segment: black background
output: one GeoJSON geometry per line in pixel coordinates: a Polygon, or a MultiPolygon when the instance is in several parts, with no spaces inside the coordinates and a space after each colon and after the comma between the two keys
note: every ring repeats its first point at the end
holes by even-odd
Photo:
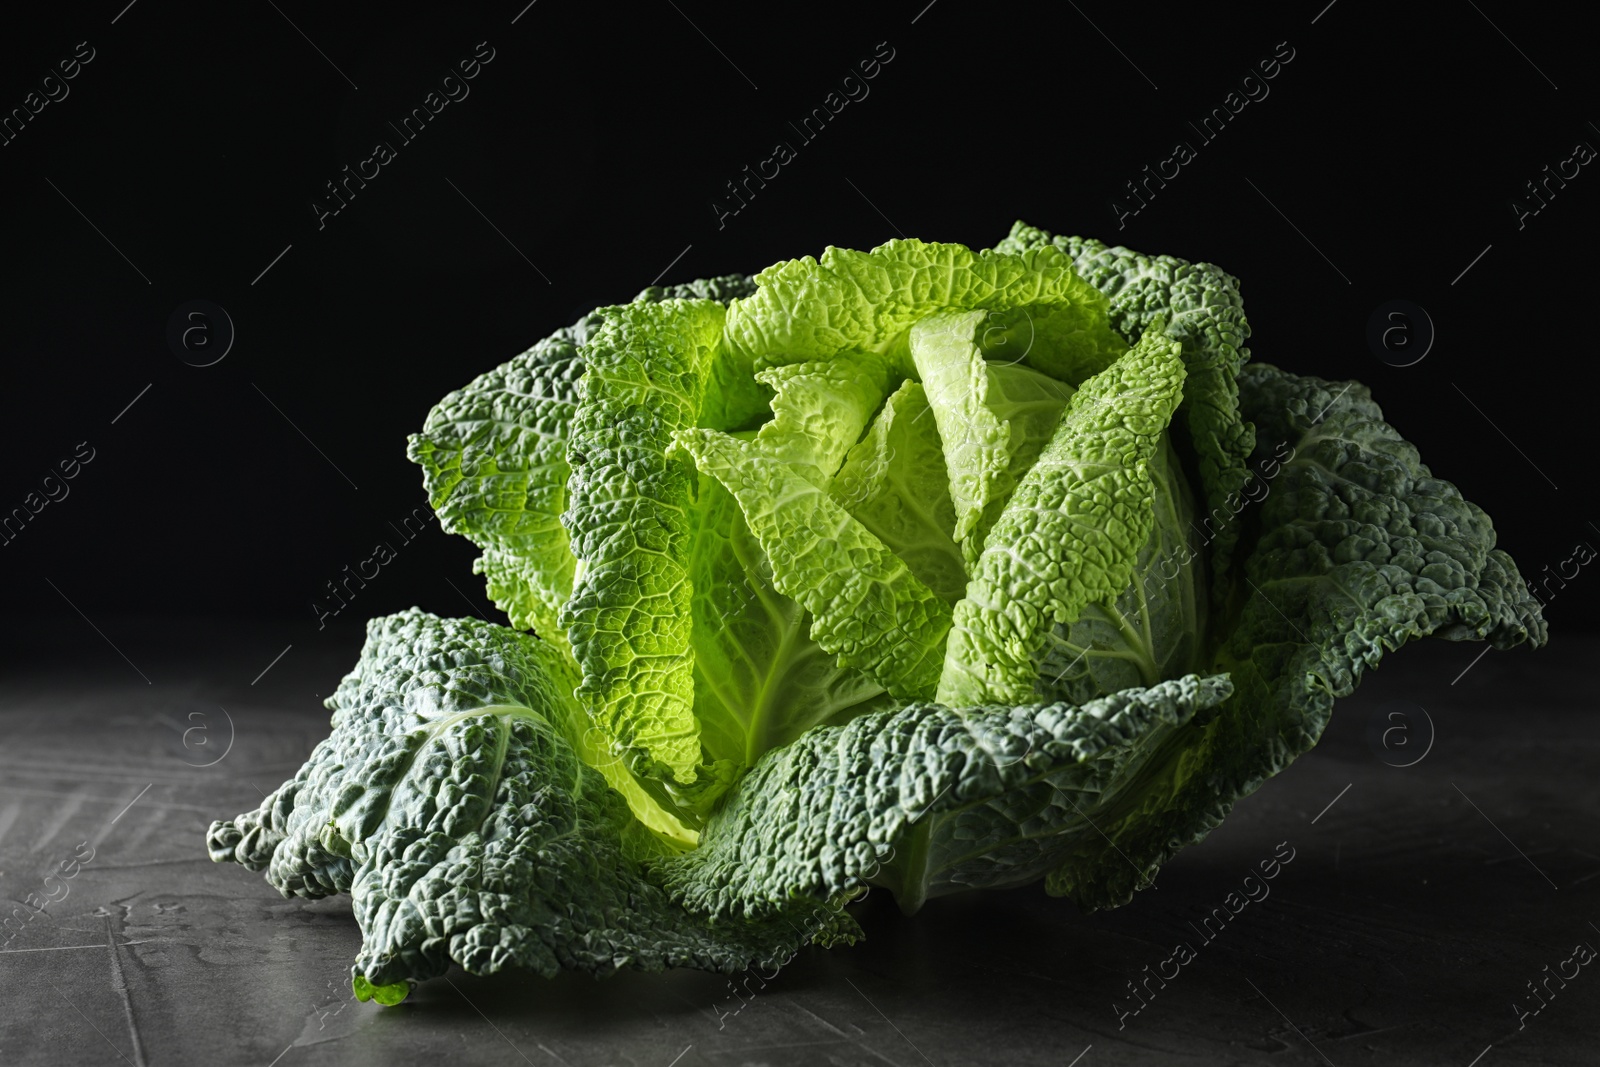
{"type": "MultiPolygon", "coordinates": [[[[716,9],[690,0],[610,7],[546,0],[432,10],[319,9],[283,0],[234,6],[116,0],[58,8],[9,27],[0,46],[0,108],[12,109],[83,40],[96,56],[0,153],[0,189],[7,221],[0,398],[5,430],[0,509],[10,511],[84,440],[96,457],[1,553],[10,643],[86,617],[134,652],[146,617],[203,616],[264,622],[285,642],[318,640],[311,600],[426,499],[404,443],[437,399],[595,305],[629,299],[645,285],[757,268],[834,245],[866,249],[898,234],[989,247],[1017,220],[1219,265],[1243,279],[1254,357],[1298,372],[1362,380],[1429,463],[1494,517],[1501,541],[1530,576],[1593,540],[1592,253],[1600,180],[1585,170],[1519,230],[1511,199],[1581,140],[1600,146],[1588,36],[1572,15],[1501,3],[1390,6],[1346,0],[1250,9],[1213,5],[1007,6],[954,1],[716,9]],[[1439,335],[1424,361],[1401,369],[1380,362],[1364,339],[1372,310],[1397,297],[1425,306],[1439,335]],[[222,304],[238,332],[228,356],[212,367],[186,366],[166,343],[168,315],[191,298],[222,304]],[[403,146],[389,128],[485,40],[495,56],[414,142],[403,146]],[[1212,108],[1283,41],[1295,56],[1210,145],[1184,124],[1212,108]],[[813,142],[804,145],[791,128],[885,41],[894,57],[813,142]],[[1121,230],[1110,200],[1182,139],[1199,155],[1121,230]],[[383,139],[398,157],[319,230],[310,202],[383,139]],[[782,139],[798,156],[721,229],[711,202],[782,139]]],[[[344,613],[363,618],[416,604],[452,616],[485,607],[470,545],[429,525],[344,613]]],[[[1598,621],[1582,575],[1548,609],[1554,627],[1579,629],[1598,621]]]]}

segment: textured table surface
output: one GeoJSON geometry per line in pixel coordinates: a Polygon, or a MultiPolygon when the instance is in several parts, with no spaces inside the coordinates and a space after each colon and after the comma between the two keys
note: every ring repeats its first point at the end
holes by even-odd
{"type": "Polygon", "coordinates": [[[124,661],[85,625],[72,658],[11,657],[0,687],[0,888],[14,909],[31,894],[54,900],[0,950],[0,1064],[386,1064],[425,1062],[598,1065],[1003,1064],[1093,1067],[1137,1063],[1302,1064],[1581,1064],[1600,1060],[1600,974],[1548,980],[1542,1010],[1528,989],[1568,963],[1578,942],[1600,947],[1600,728],[1593,671],[1600,640],[1560,637],[1545,651],[1479,654],[1483,646],[1422,643],[1392,657],[1338,711],[1320,746],[1246,801],[1206,842],[1183,853],[1128,908],[1087,916],[1036,888],[935,900],[911,920],[878,892],[856,907],[869,937],[854,948],[806,951],[771,980],[751,979],[736,997],[726,978],[690,972],[609,978],[448,975],[391,1010],[352,1001],[347,972],[360,940],[346,899],[283,900],[257,874],[208,861],[202,839],[209,821],[247,809],[296,768],[328,727],[319,701],[355,656],[355,634],[289,652],[253,685],[249,682],[282,643],[242,627],[145,625],[122,645],[139,665],[124,661]],[[1266,896],[1203,936],[1201,925],[1259,862],[1292,851],[1266,896]],[[1141,1009],[1127,983],[1177,968],[1169,982],[1149,981],[1141,1009]],[[1181,941],[1194,953],[1181,968],[1168,961],[1181,941]]]}

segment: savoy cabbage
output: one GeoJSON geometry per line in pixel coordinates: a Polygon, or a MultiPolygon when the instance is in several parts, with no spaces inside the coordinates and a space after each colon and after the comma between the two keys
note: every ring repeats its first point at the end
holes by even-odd
{"type": "Polygon", "coordinates": [[[409,445],[443,525],[481,547],[477,568],[511,626],[407,612],[371,621],[362,658],[329,701],[333,732],[257,810],[211,826],[210,855],[258,869],[285,895],[351,894],[365,943],[352,971],[357,994],[390,1003],[454,963],[480,975],[513,963],[542,973],[692,966],[732,973],[859,934],[844,905],[873,885],[891,890],[909,913],[932,895],[1037,881],[1088,909],[1122,905],[1172,856],[1318,739],[1333,707],[1383,655],[1416,636],[1542,644],[1544,620],[1484,513],[1430,471],[1357,383],[1329,383],[1250,362],[1238,282],[1217,268],[1017,226],[995,251],[906,240],[643,293],[633,303],[599,309],[443,399],[409,445]]]}

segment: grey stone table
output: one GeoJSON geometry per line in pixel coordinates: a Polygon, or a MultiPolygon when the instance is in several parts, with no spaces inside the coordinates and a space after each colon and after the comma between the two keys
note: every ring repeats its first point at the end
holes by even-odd
{"type": "Polygon", "coordinates": [[[49,900],[0,950],[0,1064],[275,1065],[454,1063],[667,1067],[803,1064],[865,1065],[1366,1064],[1592,1064],[1600,1061],[1600,975],[1569,961],[1578,942],[1600,947],[1600,716],[1595,715],[1597,639],[1566,636],[1539,653],[1480,653],[1482,646],[1426,642],[1392,657],[1339,711],[1319,747],[1247,800],[1204,844],[1185,851],[1127,908],[1088,916],[1034,888],[935,900],[910,920],[880,893],[856,906],[868,939],[853,948],[807,951],[769,981],[732,993],[727,978],[690,972],[610,978],[447,975],[391,1010],[352,1001],[347,972],[360,940],[346,900],[284,901],[256,874],[207,860],[202,838],[209,821],[247,809],[296,768],[327,728],[320,701],[355,656],[354,631],[298,643],[250,684],[289,639],[266,628],[100,621],[108,628],[30,638],[70,656],[52,659],[14,641],[0,685],[0,883],[10,910],[49,900]],[[1229,922],[1204,924],[1262,859],[1293,857],[1229,922]],[[1192,952],[1180,967],[1172,955],[1180,941],[1192,952]]]}

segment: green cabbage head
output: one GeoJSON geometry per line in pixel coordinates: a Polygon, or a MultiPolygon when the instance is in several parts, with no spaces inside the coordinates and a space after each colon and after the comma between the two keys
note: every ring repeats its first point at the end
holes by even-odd
{"type": "Polygon", "coordinates": [[[543,973],[691,966],[733,973],[859,934],[845,904],[877,885],[911,911],[932,895],[1036,882],[1090,910],[1125,904],[1177,850],[1202,838],[1236,803],[1317,741],[1334,706],[1384,654],[1421,635],[1512,646],[1546,639],[1538,608],[1484,513],[1426,467],[1358,383],[1329,383],[1249,361],[1238,281],[1217,268],[1018,226],[994,251],[905,240],[642,293],[633,303],[601,308],[442,399],[408,447],[443,525],[482,549],[476,568],[510,625],[408,612],[371,621],[362,657],[331,699],[332,733],[259,809],[210,827],[210,855],[261,870],[286,895],[350,893],[365,942],[352,971],[357,994],[391,1004],[454,963],[481,975],[512,964],[543,973]]]}

